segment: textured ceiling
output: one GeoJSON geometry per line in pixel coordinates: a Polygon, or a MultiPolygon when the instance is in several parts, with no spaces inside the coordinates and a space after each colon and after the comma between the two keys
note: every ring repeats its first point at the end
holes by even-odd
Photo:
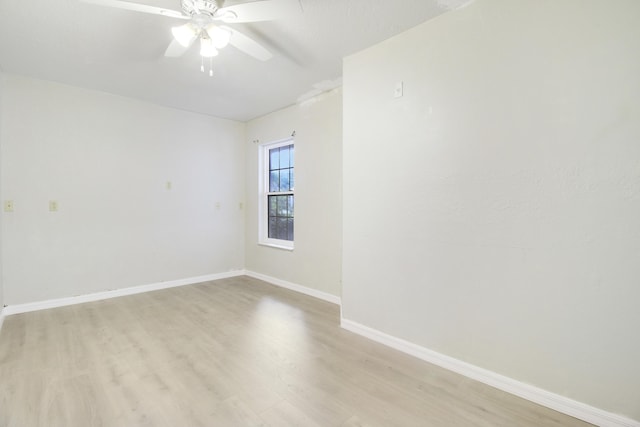
{"type": "MultiPolygon", "coordinates": [[[[275,54],[268,62],[260,62],[230,46],[224,49],[214,60],[214,77],[200,71],[201,59],[195,46],[180,58],[169,58],[162,56],[172,38],[170,28],[185,22],[172,18],[104,7],[73,0],[0,0],[0,67],[4,72],[29,76],[136,98],[171,107],[236,120],[245,121],[293,104],[304,95],[327,88],[339,81],[342,71],[342,58],[379,42],[462,4],[463,0],[301,0],[302,11],[299,15],[274,21],[234,25],[240,30],[253,37],[275,54]]],[[[139,3],[180,10],[179,0],[138,0],[139,3]]],[[[239,1],[227,1],[228,6],[239,1]]]]}

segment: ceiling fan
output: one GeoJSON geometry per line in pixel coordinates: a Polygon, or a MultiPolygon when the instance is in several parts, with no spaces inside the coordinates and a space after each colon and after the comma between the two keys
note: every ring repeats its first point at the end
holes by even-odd
{"type": "Polygon", "coordinates": [[[261,61],[267,61],[273,56],[264,46],[238,30],[223,24],[246,23],[271,20],[290,15],[301,11],[300,0],[262,0],[247,2],[225,6],[225,0],[180,0],[181,11],[174,10],[143,4],[120,0],[80,0],[84,2],[109,7],[165,16],[171,18],[186,20],[188,23],[171,28],[174,38],[165,52],[165,56],[176,57],[183,55],[196,40],[200,40],[200,53],[203,58],[211,58],[217,55],[219,50],[230,44],[239,50],[261,61]]]}

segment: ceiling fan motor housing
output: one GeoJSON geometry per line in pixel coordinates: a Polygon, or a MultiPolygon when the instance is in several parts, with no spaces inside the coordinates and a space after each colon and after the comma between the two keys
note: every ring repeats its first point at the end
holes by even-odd
{"type": "Polygon", "coordinates": [[[181,7],[183,12],[188,16],[205,15],[211,18],[215,16],[216,11],[223,6],[224,0],[181,0],[181,7]]]}

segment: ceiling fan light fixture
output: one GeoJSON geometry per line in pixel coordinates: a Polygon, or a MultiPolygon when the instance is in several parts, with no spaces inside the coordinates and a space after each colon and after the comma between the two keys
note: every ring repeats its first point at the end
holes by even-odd
{"type": "Polygon", "coordinates": [[[196,28],[190,23],[188,23],[183,25],[172,28],[172,33],[176,41],[185,47],[189,47],[194,40],[198,34],[197,28],[196,28]]]}
{"type": "Polygon", "coordinates": [[[229,30],[219,27],[215,25],[211,25],[206,28],[207,35],[208,34],[212,41],[214,46],[218,49],[221,49],[225,47],[229,44],[231,37],[231,33],[229,30]]]}
{"type": "Polygon", "coordinates": [[[200,53],[202,57],[205,57],[210,58],[218,55],[218,51],[214,45],[212,39],[208,37],[201,37],[201,48],[200,53]]]}

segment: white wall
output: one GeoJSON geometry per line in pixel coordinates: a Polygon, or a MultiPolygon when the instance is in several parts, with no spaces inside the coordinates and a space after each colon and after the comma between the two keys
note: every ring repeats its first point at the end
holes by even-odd
{"type": "MultiPolygon", "coordinates": [[[[0,203],[2,203],[2,207],[0,207],[0,215],[3,215],[3,209],[4,201],[2,189],[2,183],[1,179],[2,175],[2,149],[3,145],[2,141],[3,115],[4,106],[3,101],[5,88],[4,73],[0,70],[0,203]]],[[[4,306],[3,277],[2,260],[2,245],[0,244],[0,329],[2,325],[2,314],[4,306]]],[[[2,220],[0,220],[0,242],[2,241],[3,232],[2,227],[2,220]]]]}
{"type": "Polygon", "coordinates": [[[340,297],[341,255],[341,232],[342,108],[342,89],[335,89],[303,103],[270,114],[247,123],[246,152],[247,187],[246,256],[246,266],[248,270],[340,297]],[[254,140],[264,143],[287,138],[295,131],[296,178],[295,229],[295,248],[292,252],[258,245],[258,145],[254,140]]]}
{"type": "Polygon", "coordinates": [[[343,313],[345,318],[470,363],[611,412],[640,420],[640,285],[640,2],[633,0],[600,1],[592,0],[535,1],[479,0],[464,9],[444,15],[344,60],[343,313]],[[405,97],[393,99],[394,83],[404,81],[405,97]]]}
{"type": "Polygon", "coordinates": [[[244,199],[244,124],[161,107],[117,96],[6,74],[2,142],[2,191],[4,198],[14,200],[15,212],[3,215],[4,296],[6,304],[18,304],[243,269],[244,214],[238,206],[244,199]],[[49,212],[49,200],[59,202],[59,212],[49,212]],[[166,188],[167,180],[172,183],[172,190],[166,188]]]}

